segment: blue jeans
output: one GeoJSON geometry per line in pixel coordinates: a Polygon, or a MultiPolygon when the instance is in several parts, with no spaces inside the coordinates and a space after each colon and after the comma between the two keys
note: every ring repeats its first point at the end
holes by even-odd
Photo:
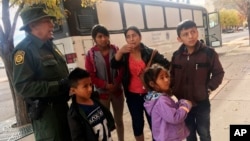
{"type": "Polygon", "coordinates": [[[144,102],[144,98],[145,94],[143,95],[136,94],[134,93],[128,92],[126,96],[126,100],[127,104],[132,120],[132,124],[134,135],[135,136],[139,136],[143,134],[144,122],[144,112],[146,115],[146,117],[150,127],[151,129],[151,121],[150,117],[145,110],[144,105],[143,107],[144,102]]]}
{"type": "Polygon", "coordinates": [[[202,101],[197,104],[197,106],[193,107],[190,112],[189,112],[187,117],[185,121],[187,126],[188,127],[190,131],[190,135],[187,137],[187,141],[197,141],[196,132],[197,132],[200,137],[200,141],[211,141],[210,128],[210,106],[211,108],[209,99],[202,101]]]}

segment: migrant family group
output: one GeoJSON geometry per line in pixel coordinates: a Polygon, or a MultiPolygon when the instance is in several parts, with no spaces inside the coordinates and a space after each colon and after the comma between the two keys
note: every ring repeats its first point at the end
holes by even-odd
{"type": "Polygon", "coordinates": [[[26,36],[15,48],[13,55],[13,82],[16,92],[22,96],[28,105],[28,113],[32,120],[32,125],[36,141],[112,141],[111,131],[116,130],[119,141],[127,141],[124,135],[125,126],[123,122],[123,118],[124,102],[126,102],[131,118],[134,139],[137,141],[144,141],[144,113],[152,133],[152,140],[157,141],[181,141],[185,139],[188,141],[197,141],[197,133],[200,141],[211,141],[210,128],[210,107],[209,94],[221,84],[224,75],[224,71],[221,64],[217,53],[211,48],[198,40],[198,31],[195,23],[190,20],[185,20],[179,23],[177,27],[177,40],[182,44],[173,54],[171,60],[166,58],[160,53],[142,43],[142,36],[140,30],[135,26],[131,26],[125,29],[124,33],[126,44],[122,46],[118,47],[111,43],[108,29],[102,25],[94,25],[91,31],[91,34],[95,44],[87,53],[85,63],[85,69],[77,68],[69,72],[63,56],[52,41],[54,25],[53,22],[54,17],[45,13],[42,8],[28,8],[21,13],[21,17],[24,25],[20,28],[26,32],[26,36]],[[171,97],[175,96],[178,100],[176,101],[171,97]],[[70,107],[67,102],[71,99],[70,107]],[[112,114],[110,108],[112,104],[112,114]]]}

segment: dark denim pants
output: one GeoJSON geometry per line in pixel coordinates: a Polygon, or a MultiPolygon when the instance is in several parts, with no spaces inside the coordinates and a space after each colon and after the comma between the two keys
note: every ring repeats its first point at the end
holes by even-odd
{"type": "Polygon", "coordinates": [[[185,121],[187,126],[188,127],[190,131],[190,135],[187,137],[187,141],[197,141],[196,132],[197,132],[200,138],[200,141],[211,141],[210,128],[210,103],[209,99],[202,101],[197,104],[197,106],[193,107],[190,112],[189,112],[187,117],[185,121]]]}
{"type": "Polygon", "coordinates": [[[126,100],[129,111],[132,119],[132,123],[133,131],[135,136],[139,136],[143,134],[144,122],[144,112],[146,115],[146,117],[150,127],[151,129],[151,121],[150,117],[145,110],[144,105],[144,96],[147,94],[144,94],[142,95],[129,92],[128,92],[126,96],[126,100]]]}

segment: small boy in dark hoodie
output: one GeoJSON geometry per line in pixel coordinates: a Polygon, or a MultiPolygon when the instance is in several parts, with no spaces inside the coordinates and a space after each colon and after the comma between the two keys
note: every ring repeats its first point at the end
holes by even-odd
{"type": "Polygon", "coordinates": [[[184,139],[189,135],[189,131],[185,124],[185,119],[192,106],[192,104],[190,101],[182,99],[176,103],[171,97],[169,90],[170,80],[170,76],[168,72],[164,67],[157,64],[153,64],[150,68],[146,70],[143,77],[145,86],[148,90],[148,93],[145,98],[144,106],[147,112],[151,116],[152,126],[152,131],[153,137],[155,141],[180,141],[184,139]]]}
{"type": "Polygon", "coordinates": [[[94,98],[92,88],[93,88],[90,76],[88,72],[80,68],[75,68],[69,75],[68,79],[70,84],[70,93],[72,96],[72,102],[70,108],[68,112],[68,120],[70,128],[71,133],[72,141],[112,141],[111,135],[111,131],[115,129],[115,125],[113,117],[110,111],[100,104],[98,100],[94,98]]]}

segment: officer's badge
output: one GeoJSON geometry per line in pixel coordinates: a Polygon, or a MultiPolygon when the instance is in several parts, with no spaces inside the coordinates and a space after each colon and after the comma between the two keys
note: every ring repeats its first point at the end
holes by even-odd
{"type": "Polygon", "coordinates": [[[20,51],[20,50],[16,52],[14,56],[16,66],[17,65],[25,63],[24,62],[24,58],[25,52],[24,51],[20,51]]]}

